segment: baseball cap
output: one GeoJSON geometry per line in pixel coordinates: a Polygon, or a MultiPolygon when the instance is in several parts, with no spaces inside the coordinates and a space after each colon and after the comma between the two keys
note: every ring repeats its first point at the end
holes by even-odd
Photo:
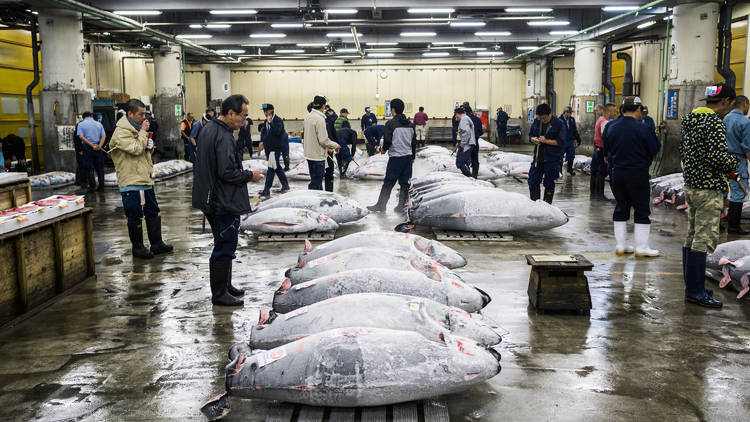
{"type": "Polygon", "coordinates": [[[724,98],[732,99],[736,97],[736,93],[734,89],[730,86],[724,83],[718,83],[720,84],[713,85],[706,87],[705,93],[706,97],[700,100],[701,101],[713,102],[718,101],[724,98]]]}
{"type": "Polygon", "coordinates": [[[365,112],[368,112],[372,109],[370,107],[365,107],[365,112]]]}
{"type": "Polygon", "coordinates": [[[627,96],[623,98],[623,102],[622,105],[642,105],[642,101],[641,101],[640,97],[634,96],[627,96]]]}
{"type": "Polygon", "coordinates": [[[463,106],[459,106],[454,109],[454,113],[458,114],[462,114],[465,113],[465,110],[463,106]]]}
{"type": "Polygon", "coordinates": [[[648,108],[649,107],[643,106],[642,105],[641,109],[643,112],[647,112],[649,111],[648,108]]]}
{"type": "Polygon", "coordinates": [[[340,110],[340,114],[344,114],[344,113],[348,114],[349,113],[347,109],[346,108],[343,108],[340,110]]]}
{"type": "Polygon", "coordinates": [[[269,104],[262,104],[262,110],[266,111],[267,110],[274,110],[274,106],[272,104],[268,103],[269,104]]]}

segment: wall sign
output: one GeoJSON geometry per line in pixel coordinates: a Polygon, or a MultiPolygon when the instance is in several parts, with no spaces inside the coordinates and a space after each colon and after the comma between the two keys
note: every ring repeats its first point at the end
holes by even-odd
{"type": "Polygon", "coordinates": [[[74,144],[76,136],[75,133],[75,125],[57,125],[58,150],[61,151],[75,151],[75,144],[74,144]]]}
{"type": "Polygon", "coordinates": [[[586,104],[586,112],[589,113],[593,113],[594,111],[594,101],[587,101],[586,104]]]}
{"type": "Polygon", "coordinates": [[[182,105],[180,104],[175,104],[175,116],[179,117],[182,116],[182,105]]]}
{"type": "Polygon", "coordinates": [[[679,96],[679,89],[669,89],[667,93],[667,99],[666,103],[667,107],[666,112],[666,119],[672,120],[676,120],[678,118],[679,96]]]}

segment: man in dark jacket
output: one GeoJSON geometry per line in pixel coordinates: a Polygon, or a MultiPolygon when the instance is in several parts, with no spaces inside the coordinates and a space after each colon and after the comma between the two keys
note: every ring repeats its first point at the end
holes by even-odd
{"type": "Polygon", "coordinates": [[[616,242],[616,254],[620,255],[632,253],[634,249],[626,244],[627,222],[630,217],[630,208],[634,209],[634,223],[635,251],[636,257],[659,257],[659,251],[649,248],[650,220],[650,196],[649,171],[653,158],[659,152],[661,145],[654,132],[639,122],[641,101],[639,97],[628,96],[623,99],[623,117],[607,125],[603,138],[603,155],[608,158],[611,169],[611,187],[616,200],[616,206],[613,214],[614,230],[616,242]]]}
{"type": "Polygon", "coordinates": [[[248,117],[243,125],[239,130],[237,143],[240,153],[244,155],[244,150],[247,149],[251,158],[253,153],[252,138],[252,130],[253,124],[252,120],[248,117]]]}
{"type": "Polygon", "coordinates": [[[371,107],[365,107],[365,113],[361,119],[361,128],[363,132],[371,126],[377,125],[377,118],[375,114],[371,112],[371,107]]]}
{"type": "Polygon", "coordinates": [[[11,163],[14,158],[17,162],[17,164],[14,171],[22,172],[26,172],[26,162],[25,153],[26,147],[23,138],[11,133],[4,138],[2,149],[6,168],[11,169],[11,163]]]}
{"type": "Polygon", "coordinates": [[[412,174],[412,166],[416,152],[416,132],[413,124],[403,113],[405,106],[401,99],[396,98],[391,101],[391,109],[395,114],[393,118],[386,123],[383,146],[381,150],[381,154],[388,152],[389,156],[383,185],[381,189],[377,203],[367,207],[370,211],[377,212],[385,211],[391,192],[397,180],[400,186],[398,206],[393,210],[398,213],[403,211],[408,197],[408,184],[412,174]]]}
{"type": "Polygon", "coordinates": [[[726,137],[726,128],[722,118],[731,111],[733,102],[736,96],[734,89],[725,83],[706,87],[706,106],[697,108],[683,118],[681,125],[681,141],[680,150],[685,186],[686,200],[688,207],[688,233],[682,250],[685,285],[685,301],[709,308],[721,308],[723,303],[710,297],[712,293],[705,289],[706,254],[714,252],[720,236],[719,227],[724,198],[727,191],[728,178],[736,179],[739,160],[729,152],[726,137]]]}
{"type": "Polygon", "coordinates": [[[248,101],[243,95],[232,95],[222,102],[221,116],[210,121],[200,132],[196,163],[194,169],[194,181],[192,195],[192,205],[204,213],[212,229],[214,240],[214,246],[209,263],[212,304],[224,306],[242,306],[244,301],[235,298],[245,293],[240,289],[235,288],[231,283],[232,262],[237,247],[240,222],[240,215],[251,211],[247,183],[251,181],[256,182],[262,178],[262,173],[243,170],[242,157],[233,138],[233,131],[239,129],[244,123],[248,113],[248,101]]]}
{"type": "Polygon", "coordinates": [[[509,120],[509,116],[502,108],[498,108],[496,117],[497,133],[498,139],[500,146],[504,146],[507,140],[507,124],[509,120]]]}
{"type": "Polygon", "coordinates": [[[552,204],[555,188],[555,182],[560,174],[560,159],[566,135],[564,125],[552,112],[551,107],[544,102],[536,107],[536,113],[537,117],[532,124],[529,134],[530,140],[534,145],[534,157],[530,167],[528,183],[530,192],[530,198],[535,201],[539,199],[541,194],[540,183],[545,186],[544,201],[552,204]]]}
{"type": "Polygon", "coordinates": [[[473,112],[468,102],[464,102],[463,107],[467,115],[472,121],[474,127],[476,147],[471,150],[471,162],[472,176],[475,180],[478,176],[479,168],[479,145],[480,137],[484,134],[483,123],[481,119],[473,112]]]}
{"type": "Polygon", "coordinates": [[[565,160],[567,161],[567,171],[571,176],[575,175],[573,168],[575,153],[575,148],[580,145],[580,136],[577,130],[575,120],[572,115],[572,108],[569,106],[565,106],[563,114],[559,117],[565,126],[567,135],[565,140],[563,152],[565,156],[565,160]]]}
{"type": "Polygon", "coordinates": [[[261,139],[269,166],[267,170],[264,189],[260,193],[261,197],[269,197],[271,188],[273,184],[274,175],[277,175],[282,186],[278,193],[285,193],[290,189],[282,164],[282,145],[285,135],[288,143],[288,138],[284,126],[283,119],[276,115],[273,104],[263,104],[262,106],[266,119],[262,124],[261,139]]]}
{"type": "Polygon", "coordinates": [[[385,131],[385,125],[372,125],[365,129],[364,134],[366,141],[366,147],[368,156],[373,156],[376,152],[376,148],[379,147],[381,139],[383,138],[385,131]]]}
{"type": "Polygon", "coordinates": [[[357,132],[347,126],[336,131],[336,141],[341,147],[338,153],[336,153],[337,164],[339,167],[341,178],[347,178],[346,173],[353,158],[352,151],[356,152],[353,146],[351,151],[349,148],[349,144],[356,145],[357,132]]]}

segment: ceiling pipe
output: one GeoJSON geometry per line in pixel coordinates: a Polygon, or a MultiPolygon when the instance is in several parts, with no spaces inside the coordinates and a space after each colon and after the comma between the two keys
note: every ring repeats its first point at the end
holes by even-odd
{"type": "Polygon", "coordinates": [[[612,81],[612,42],[606,44],[604,51],[603,61],[604,59],[603,68],[603,84],[607,90],[606,102],[613,103],[615,102],[615,87],[612,81]]]}
{"type": "Polygon", "coordinates": [[[362,57],[364,57],[365,53],[360,44],[357,31],[356,26],[352,25],[350,28],[352,33],[355,46],[358,50],[358,54],[362,57]]]}
{"type": "Polygon", "coordinates": [[[639,12],[666,2],[668,0],[656,0],[642,6],[637,9],[618,15],[597,24],[589,27],[577,32],[574,34],[566,36],[558,40],[550,42],[540,47],[518,55],[512,58],[505,60],[505,63],[509,63],[513,62],[542,50],[561,43],[599,28],[611,23],[632,15],[637,15],[639,12]]]}
{"type": "Polygon", "coordinates": [[[33,60],[33,79],[26,89],[27,110],[29,129],[29,133],[32,156],[32,165],[33,173],[37,175],[40,171],[39,154],[37,143],[35,113],[33,99],[33,90],[38,84],[40,80],[39,55],[38,28],[37,16],[33,15],[30,18],[30,27],[31,41],[33,60]]]}

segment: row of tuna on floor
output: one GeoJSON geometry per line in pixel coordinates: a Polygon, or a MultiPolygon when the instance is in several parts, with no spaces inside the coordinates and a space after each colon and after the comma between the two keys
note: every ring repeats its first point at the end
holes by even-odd
{"type": "Polygon", "coordinates": [[[500,354],[491,347],[502,342],[499,327],[478,312],[491,301],[486,293],[466,283],[451,269],[466,266],[466,260],[454,250],[440,243],[416,235],[381,231],[367,231],[353,234],[313,247],[309,242],[274,295],[272,310],[261,309],[258,325],[252,327],[248,340],[232,346],[229,353],[230,362],[226,369],[226,391],[208,402],[201,410],[211,419],[221,418],[229,412],[229,396],[333,407],[377,406],[423,399],[457,392],[495,376],[500,372],[500,354]],[[356,261],[358,270],[349,270],[356,261]]]}

